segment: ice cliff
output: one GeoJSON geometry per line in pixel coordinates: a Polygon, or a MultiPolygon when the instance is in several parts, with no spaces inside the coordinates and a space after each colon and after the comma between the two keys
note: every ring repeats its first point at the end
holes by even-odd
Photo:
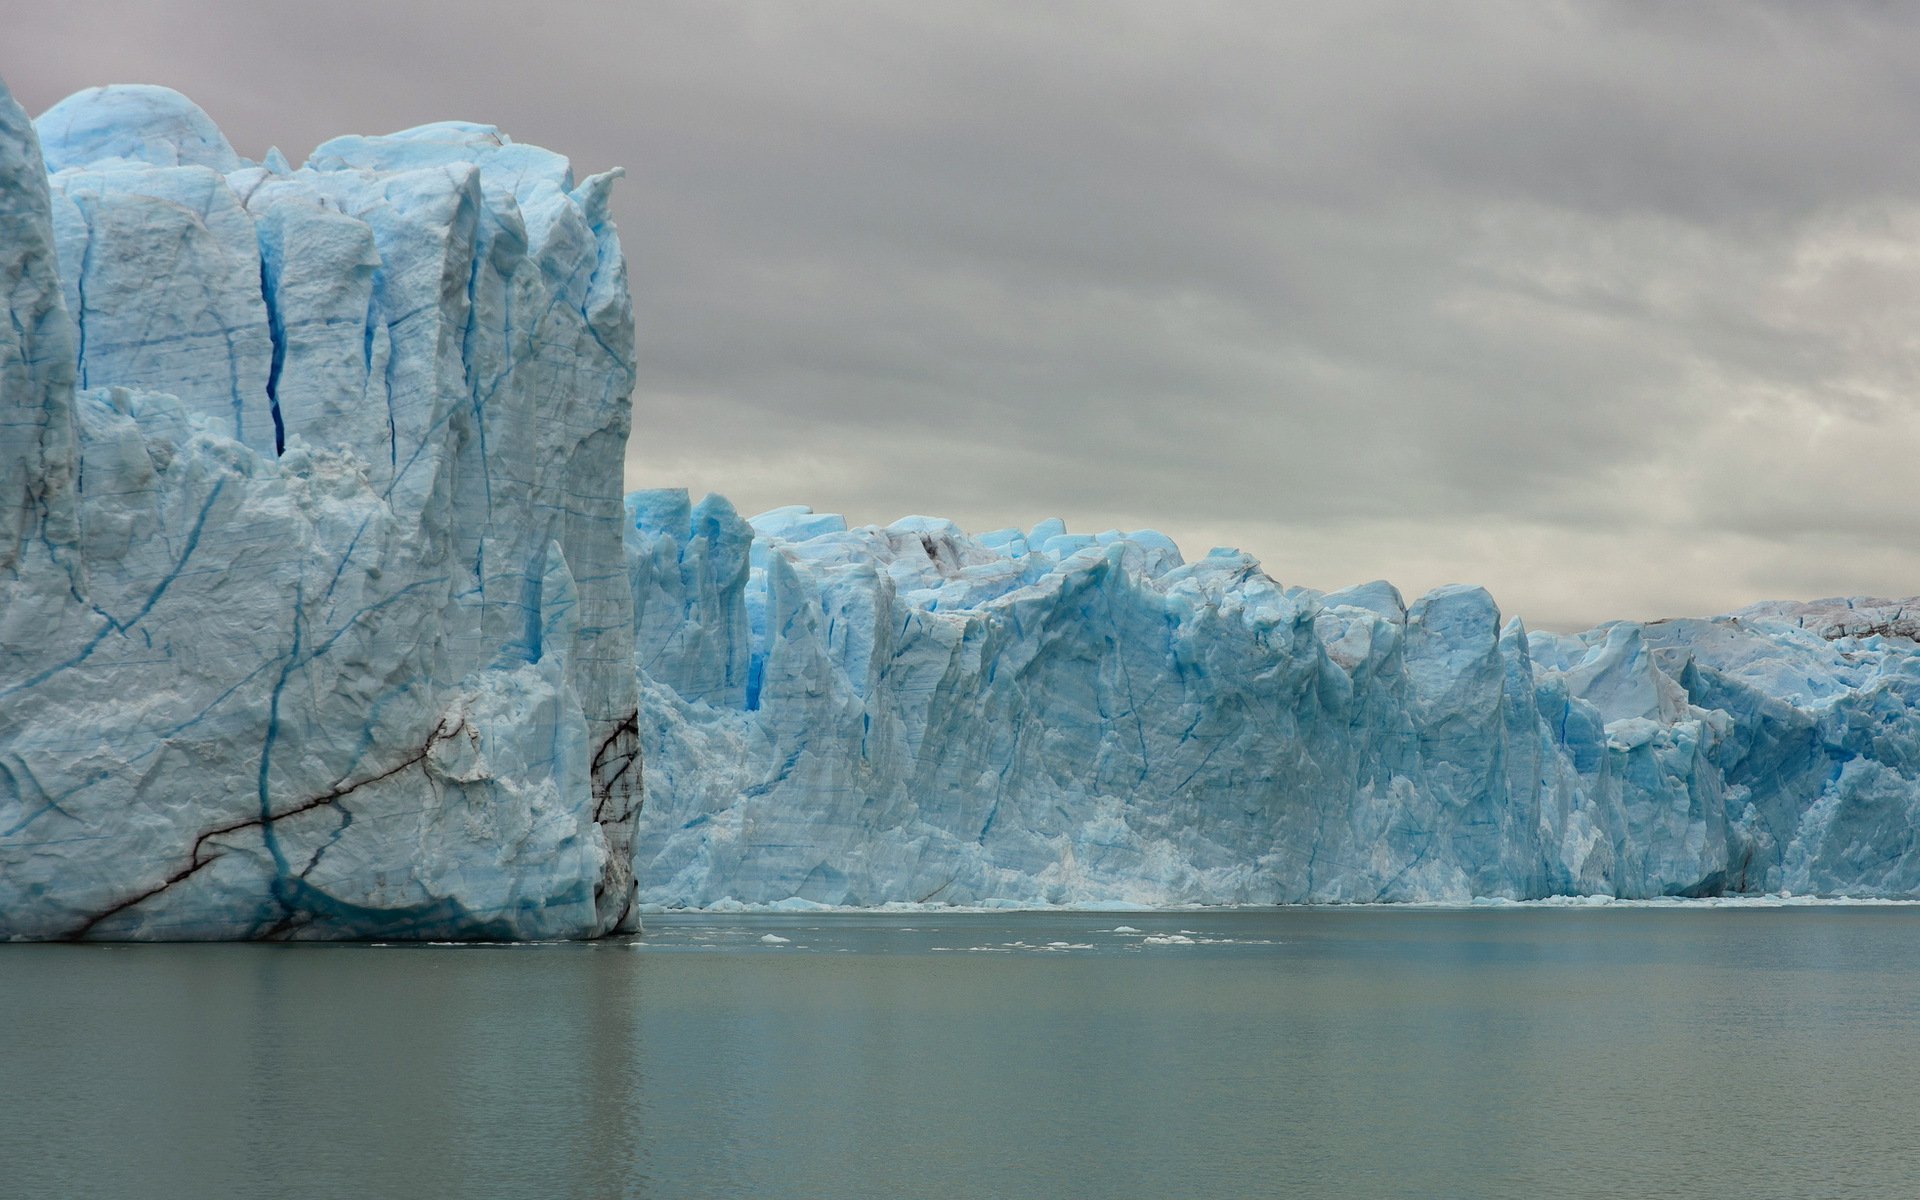
{"type": "Polygon", "coordinates": [[[446,124],[322,144],[302,166],[242,160],[202,111],[164,88],[114,87],[75,95],[34,122],[0,97],[0,653],[0,938],[584,937],[630,926],[636,905],[957,903],[1150,904],[1793,893],[1920,896],[1920,602],[1771,603],[1718,619],[1609,624],[1577,636],[1529,632],[1477,588],[1445,587],[1409,604],[1384,582],[1327,594],[1279,585],[1245,554],[1221,550],[1191,563],[1155,532],[1070,535],[1058,521],[974,536],[930,517],[865,529],[797,507],[743,521],[724,500],[663,491],[618,495],[634,367],[630,305],[604,175],[576,182],[565,159],[479,125],[446,124]]]}
{"type": "Polygon", "coordinates": [[[576,183],[566,159],[477,125],[451,123],[325,143],[297,170],[278,154],[246,162],[199,108],[165,88],[111,87],[77,94],[30,123],[0,89],[0,285],[10,320],[0,323],[0,937],[585,937],[631,921],[630,843],[639,800],[632,604],[623,562],[620,478],[634,369],[630,306],[603,174],[576,183]]]}
{"type": "Polygon", "coordinates": [[[1578,636],[1530,633],[1477,588],[1446,587],[1408,604],[1384,582],[1328,594],[1278,585],[1247,555],[1223,550],[1191,563],[1154,532],[1069,535],[1058,522],[970,537],[946,521],[918,517],[867,529],[797,507],[742,521],[724,500],[656,490],[627,497],[648,802],[635,843],[642,902],[677,907],[733,902],[1150,904],[1445,900],[1585,894],[1638,897],[1768,891],[1885,896],[1920,894],[1920,646],[1920,604],[1851,601],[1763,606],[1724,618],[1604,626],[1578,636]]]}

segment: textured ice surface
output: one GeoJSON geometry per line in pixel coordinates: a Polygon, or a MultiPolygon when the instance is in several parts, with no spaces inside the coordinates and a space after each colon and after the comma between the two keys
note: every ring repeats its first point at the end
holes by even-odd
{"type": "Polygon", "coordinates": [[[0,92],[0,373],[0,936],[177,938],[272,936],[543,937],[593,935],[625,922],[632,900],[629,844],[638,796],[632,601],[622,564],[619,483],[633,370],[630,307],[618,243],[605,206],[609,175],[575,183],[565,159],[476,125],[448,124],[323,144],[304,167],[242,161],[200,109],[165,88],[117,87],[78,93],[31,126],[0,92]]]}
{"type": "Polygon", "coordinates": [[[0,104],[0,712],[0,935],[40,937],[571,937],[621,927],[638,897],[647,905],[1060,904],[1101,907],[1242,902],[1920,894],[1917,603],[1868,599],[1761,605],[1727,617],[1530,635],[1477,588],[1443,588],[1409,604],[1384,582],[1327,594],[1278,585],[1244,554],[1221,550],[1191,564],[1154,532],[1070,534],[1059,521],[971,536],[935,517],[859,529],[799,507],[743,521],[724,500],[668,491],[617,497],[633,370],[630,303],[606,200],[610,175],[575,183],[565,159],[479,126],[453,123],[323,144],[303,167],[242,161],[202,112],[164,88],[104,88],[74,96],[37,122],[0,104]],[[651,803],[636,823],[642,741],[651,803]]]}
{"type": "Polygon", "coordinates": [[[789,507],[743,522],[723,500],[657,490],[628,496],[648,801],[635,848],[643,902],[650,905],[933,902],[1098,905],[1685,895],[1774,892],[1900,896],[1919,892],[1920,667],[1911,608],[1885,600],[1764,606],[1722,619],[1607,625],[1576,637],[1526,632],[1478,588],[1444,587],[1408,605],[1384,582],[1327,594],[1279,586],[1245,555],[1225,550],[1186,564],[1168,539],[1150,532],[1069,535],[1058,522],[967,537],[947,521],[913,516],[882,529],[789,507]]]}

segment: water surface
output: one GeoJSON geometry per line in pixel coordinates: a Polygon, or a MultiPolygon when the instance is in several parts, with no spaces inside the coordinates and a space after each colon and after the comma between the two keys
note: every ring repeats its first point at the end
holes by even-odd
{"type": "Polygon", "coordinates": [[[639,942],[527,946],[0,946],[0,1196],[1309,1197],[1911,1196],[1920,1184],[1920,908],[1771,909],[1272,910],[1157,914],[922,914],[653,918],[639,942]]]}

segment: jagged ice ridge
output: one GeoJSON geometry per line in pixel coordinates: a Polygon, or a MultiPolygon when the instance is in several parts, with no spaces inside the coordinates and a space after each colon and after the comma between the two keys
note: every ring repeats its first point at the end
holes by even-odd
{"type": "Polygon", "coordinates": [[[1590,895],[1634,898],[1759,893],[1902,897],[1920,894],[1920,646],[1920,602],[1852,601],[1762,605],[1719,619],[1607,624],[1576,637],[1528,631],[1479,588],[1443,587],[1409,605],[1385,582],[1329,593],[1279,586],[1248,555],[1224,549],[1191,563],[1157,532],[1069,535],[1058,521],[969,537],[947,521],[913,516],[881,529],[794,507],[742,521],[724,499],[653,490],[628,496],[648,799],[635,846],[642,902],[655,906],[953,902],[1063,905],[1427,901],[1590,895]]]}

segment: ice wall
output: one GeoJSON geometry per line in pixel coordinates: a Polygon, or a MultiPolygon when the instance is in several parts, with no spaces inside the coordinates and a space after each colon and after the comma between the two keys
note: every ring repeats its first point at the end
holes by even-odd
{"type": "Polygon", "coordinates": [[[622,564],[620,478],[634,368],[629,297],[604,174],[576,183],[566,159],[481,126],[452,123],[325,143],[297,170],[275,152],[259,165],[241,159],[202,111],[165,88],[113,87],[76,94],[30,124],[0,90],[0,282],[10,320],[0,323],[0,937],[586,937],[632,921],[631,838],[639,801],[632,599],[622,564]]]}
{"type": "Polygon", "coordinates": [[[723,500],[667,491],[629,496],[628,560],[634,587],[649,804],[635,846],[643,902],[673,906],[728,902],[1145,904],[1443,900],[1583,894],[1641,897],[1759,890],[1905,896],[1920,889],[1912,832],[1920,817],[1920,660],[1899,605],[1772,606],[1719,620],[1607,625],[1577,637],[1529,633],[1477,588],[1445,587],[1408,605],[1384,582],[1329,594],[1280,587],[1249,556],[1225,550],[1188,564],[1166,538],[1150,532],[1069,535],[1058,522],[972,537],[929,517],[852,530],[840,518],[789,508],[743,522],[723,500]]]}

